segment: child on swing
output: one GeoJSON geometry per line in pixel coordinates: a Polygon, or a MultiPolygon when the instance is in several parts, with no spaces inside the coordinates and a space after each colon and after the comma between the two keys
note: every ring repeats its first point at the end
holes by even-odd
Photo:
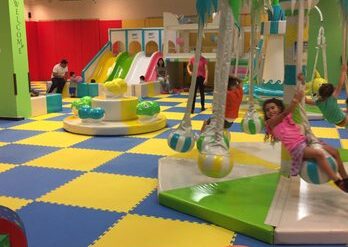
{"type": "MultiPolygon", "coordinates": [[[[292,118],[292,113],[301,101],[304,95],[304,91],[296,91],[296,92],[289,106],[286,109],[282,101],[274,98],[266,100],[263,105],[263,109],[266,126],[266,133],[265,140],[270,139],[272,143],[276,140],[280,140],[289,153],[292,159],[291,171],[291,175],[295,176],[299,174],[304,159],[315,159],[320,168],[330,177],[341,190],[348,193],[348,175],[346,172],[337,150],[327,144],[321,143],[323,148],[335,158],[338,166],[339,176],[332,170],[327,161],[323,152],[308,145],[306,136],[301,133],[300,127],[296,125],[292,118]]],[[[303,75],[301,74],[297,77],[302,81],[303,75]]]]}
{"type": "MultiPolygon", "coordinates": [[[[306,98],[305,99],[306,104],[314,105],[318,106],[324,117],[329,123],[332,123],[340,127],[344,127],[348,125],[348,116],[342,111],[337,102],[337,99],[342,89],[344,83],[346,79],[347,69],[347,65],[342,65],[340,79],[335,89],[332,83],[322,84],[319,89],[318,93],[319,95],[318,99],[314,100],[306,98]]],[[[302,83],[304,79],[302,76],[302,83]]]]}

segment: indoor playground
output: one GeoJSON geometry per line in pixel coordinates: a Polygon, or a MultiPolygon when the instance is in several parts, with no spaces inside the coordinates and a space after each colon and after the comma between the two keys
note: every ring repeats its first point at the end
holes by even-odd
{"type": "Polygon", "coordinates": [[[0,247],[83,247],[87,246],[118,247],[195,247],[340,246],[348,245],[348,117],[347,42],[348,0],[153,0],[149,1],[83,0],[0,0],[0,197],[0,247]]]}

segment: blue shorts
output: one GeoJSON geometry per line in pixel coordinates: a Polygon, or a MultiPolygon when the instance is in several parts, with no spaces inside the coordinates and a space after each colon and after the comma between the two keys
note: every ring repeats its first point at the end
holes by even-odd
{"type": "Polygon", "coordinates": [[[69,93],[70,95],[74,95],[76,92],[76,87],[69,87],[69,93]]]}

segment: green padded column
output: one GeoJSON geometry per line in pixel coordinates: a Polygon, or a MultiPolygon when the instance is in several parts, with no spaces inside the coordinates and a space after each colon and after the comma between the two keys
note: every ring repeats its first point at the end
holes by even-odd
{"type": "Polygon", "coordinates": [[[31,117],[31,104],[29,90],[28,67],[27,46],[24,13],[24,0],[0,0],[0,66],[1,70],[0,77],[0,118],[8,117],[9,118],[31,117]]]}

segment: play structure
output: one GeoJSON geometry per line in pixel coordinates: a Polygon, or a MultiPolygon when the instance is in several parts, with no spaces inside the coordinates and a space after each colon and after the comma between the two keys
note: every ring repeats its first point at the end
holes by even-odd
{"type": "Polygon", "coordinates": [[[64,129],[70,132],[87,135],[130,135],[151,132],[164,128],[166,125],[166,117],[160,113],[160,108],[157,102],[153,102],[147,101],[139,102],[138,98],[133,96],[125,96],[128,86],[124,79],[118,78],[111,81],[104,82],[104,95],[93,98],[86,96],[73,102],[72,107],[73,116],[67,117],[64,121],[64,129]]]}
{"type": "Polygon", "coordinates": [[[0,246],[5,247],[26,247],[28,246],[26,234],[24,225],[17,213],[10,209],[6,207],[2,206],[0,206],[0,246]]]}
{"type": "MultiPolygon", "coordinates": [[[[198,150],[194,149],[196,139],[192,131],[190,113],[195,80],[192,79],[186,111],[182,121],[177,129],[173,130],[168,137],[168,146],[179,153],[176,155],[159,159],[159,202],[163,205],[206,220],[215,224],[271,244],[346,244],[348,240],[348,223],[342,219],[348,217],[348,196],[327,183],[328,178],[314,161],[307,160],[303,163],[300,176],[290,177],[291,158],[285,149],[278,143],[273,147],[267,144],[239,143],[234,145],[232,137],[230,141],[223,128],[225,99],[230,66],[233,29],[233,24],[238,21],[240,2],[224,0],[214,1],[205,1],[199,0],[196,4],[199,20],[195,59],[197,62],[200,55],[204,25],[209,14],[218,10],[220,14],[219,33],[213,100],[213,114],[211,122],[197,140],[198,150]],[[248,151],[248,156],[241,158],[248,151]]],[[[285,92],[284,100],[287,104],[292,98],[297,86],[296,74],[303,70],[303,31],[305,20],[305,10],[309,10],[318,2],[305,0],[291,1],[282,1],[282,7],[277,0],[270,1],[249,1],[250,14],[254,20],[251,27],[255,32],[260,22],[260,13],[265,7],[274,15],[281,12],[283,6],[297,9],[297,46],[294,63],[289,67],[285,66],[286,80],[283,81],[285,92]]],[[[314,148],[322,148],[311,130],[305,109],[302,104],[297,118],[310,138],[314,148]]],[[[270,29],[282,26],[285,21],[284,17],[270,20],[270,29]]],[[[338,172],[333,158],[327,154],[326,158],[332,170],[338,172]]],[[[244,121],[256,121],[257,117],[251,118],[253,102],[251,101],[249,111],[244,121]]],[[[249,62],[249,79],[254,78],[252,62],[249,62]]],[[[255,35],[252,30],[251,39],[251,47],[255,47],[255,35]]],[[[194,63],[193,79],[197,72],[198,63],[194,63]]],[[[249,60],[254,61],[255,53],[252,48],[249,60]]],[[[274,37],[274,43],[281,37],[274,37]]],[[[251,91],[254,84],[250,84],[251,91]]]]}
{"type": "Polygon", "coordinates": [[[82,74],[84,81],[89,82],[94,79],[100,85],[98,94],[102,95],[103,85],[106,81],[111,81],[118,78],[124,79],[129,84],[127,95],[142,96],[153,96],[160,93],[160,86],[157,81],[156,66],[159,59],[162,58],[162,42],[163,30],[159,28],[155,29],[109,29],[109,40],[106,44],[83,70],[82,74]],[[146,83],[140,84],[140,76],[144,76],[146,83]]]}

